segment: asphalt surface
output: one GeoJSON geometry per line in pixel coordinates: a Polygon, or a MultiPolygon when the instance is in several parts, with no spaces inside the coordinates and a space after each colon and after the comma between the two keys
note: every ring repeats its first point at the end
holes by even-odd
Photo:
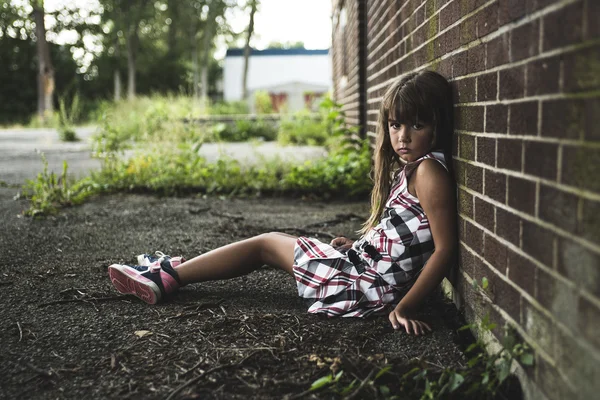
{"type": "MultiPolygon", "coordinates": [[[[12,185],[21,185],[28,179],[34,179],[43,167],[42,158],[40,153],[44,153],[48,163],[50,171],[61,172],[63,167],[63,161],[67,161],[69,176],[80,177],[88,175],[90,170],[99,169],[101,165],[99,160],[93,158],[91,154],[91,141],[97,127],[80,127],[75,130],[81,141],[69,143],[60,141],[58,133],[55,129],[0,129],[0,183],[12,185]]],[[[326,155],[322,147],[314,146],[280,146],[273,142],[255,143],[245,142],[243,143],[206,143],[199,149],[199,154],[206,158],[208,162],[213,162],[222,157],[229,157],[237,159],[247,165],[251,165],[278,158],[289,162],[302,162],[306,160],[320,158],[326,155]]],[[[134,152],[129,151],[124,156],[128,156],[134,152]]]]}

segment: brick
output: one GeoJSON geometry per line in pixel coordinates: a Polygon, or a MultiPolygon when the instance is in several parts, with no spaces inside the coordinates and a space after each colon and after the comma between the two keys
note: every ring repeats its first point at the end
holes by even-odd
{"type": "Polygon", "coordinates": [[[548,310],[551,310],[555,295],[556,289],[556,278],[551,274],[545,270],[541,268],[537,267],[536,269],[535,296],[536,300],[545,308],[548,310]]]}
{"type": "Polygon", "coordinates": [[[459,47],[460,43],[459,42],[459,31],[460,27],[457,26],[447,31],[442,37],[443,46],[442,44],[443,54],[449,53],[459,47]]]}
{"type": "Polygon", "coordinates": [[[459,188],[458,191],[458,210],[459,214],[463,215],[469,218],[473,218],[473,196],[464,190],[459,188]]]}
{"type": "Polygon", "coordinates": [[[530,102],[525,102],[509,105],[510,114],[509,135],[526,135],[537,136],[538,108],[538,101],[534,101],[530,102]]]}
{"type": "Polygon", "coordinates": [[[499,0],[498,21],[499,25],[501,26],[518,19],[525,15],[526,11],[526,1],[522,0],[499,0]]]}
{"type": "Polygon", "coordinates": [[[600,44],[564,55],[564,91],[568,93],[586,91],[592,90],[600,88],[600,44]]]}
{"type": "Polygon", "coordinates": [[[524,77],[525,68],[521,66],[499,71],[499,96],[500,100],[522,98],[524,95],[524,77]]]}
{"type": "Polygon", "coordinates": [[[485,130],[486,132],[506,134],[508,125],[508,107],[504,105],[499,104],[495,105],[487,105],[486,108],[485,119],[486,117],[486,125],[485,130]]]}
{"type": "Polygon", "coordinates": [[[531,304],[528,303],[524,305],[524,319],[523,323],[525,330],[532,339],[545,351],[552,356],[554,356],[555,341],[554,336],[555,327],[553,321],[544,314],[538,310],[531,304]]]}
{"type": "Polygon", "coordinates": [[[556,181],[557,177],[558,144],[552,143],[547,143],[527,141],[525,143],[525,166],[524,164],[525,173],[551,180],[556,181]]]}
{"type": "Polygon", "coordinates": [[[518,210],[534,216],[535,211],[536,193],[536,183],[531,181],[511,176],[508,176],[508,205],[518,210]]]}
{"type": "Polygon", "coordinates": [[[509,35],[506,33],[492,40],[486,44],[486,65],[488,69],[491,68],[508,63],[509,61],[509,35]]]}
{"type": "Polygon", "coordinates": [[[586,140],[591,141],[600,141],[600,98],[593,98],[585,100],[585,124],[584,135],[586,140]]]}
{"type": "Polygon", "coordinates": [[[507,250],[508,278],[533,297],[535,289],[535,276],[536,266],[531,261],[519,254],[509,249],[507,250]]]}
{"type": "Polygon", "coordinates": [[[546,51],[580,42],[582,39],[583,7],[583,0],[566,6],[552,13],[546,15],[543,21],[544,27],[565,27],[562,29],[544,29],[543,46],[543,51],[546,51]]]}
{"type": "Polygon", "coordinates": [[[488,165],[494,166],[495,162],[495,157],[496,143],[495,139],[491,138],[477,137],[477,161],[484,163],[488,165]]]}
{"type": "Polygon", "coordinates": [[[600,192],[600,179],[597,178],[600,176],[600,149],[575,146],[569,146],[565,145],[563,148],[562,167],[562,182],[568,185],[574,186],[592,191],[598,193],[600,192]]]}
{"type": "Polygon", "coordinates": [[[453,68],[452,73],[452,77],[455,78],[463,76],[469,71],[468,67],[467,58],[467,51],[463,51],[463,52],[456,54],[452,58],[452,62],[453,68]]]}
{"type": "Polygon", "coordinates": [[[546,101],[542,102],[542,119],[541,135],[545,137],[553,137],[569,139],[580,139],[583,135],[585,128],[585,104],[584,100],[568,99],[561,99],[557,100],[546,101]]]}
{"type": "Polygon", "coordinates": [[[580,233],[582,237],[593,243],[600,244],[600,202],[584,198],[582,206],[582,220],[580,228],[580,233]]]}
{"type": "Polygon", "coordinates": [[[459,25],[459,41],[460,45],[465,45],[469,43],[477,38],[476,29],[477,29],[475,17],[473,16],[463,21],[459,25]]]}
{"type": "Polygon", "coordinates": [[[600,254],[582,246],[579,244],[567,238],[559,238],[558,250],[559,256],[557,269],[560,274],[595,296],[600,297],[600,254]]]}
{"type": "Polygon", "coordinates": [[[440,29],[443,30],[447,27],[455,22],[461,17],[460,2],[459,0],[454,0],[442,10],[440,12],[440,29]]]}
{"type": "Polygon", "coordinates": [[[521,171],[522,167],[522,141],[515,139],[497,139],[497,167],[509,169],[516,171],[521,171]]]}
{"type": "Polygon", "coordinates": [[[476,15],[477,33],[477,37],[481,37],[485,36],[490,33],[497,30],[498,26],[498,3],[493,3],[481,11],[476,15]]]}
{"type": "Polygon", "coordinates": [[[600,24],[598,24],[598,15],[600,15],[600,2],[596,1],[591,1],[587,0],[587,12],[585,16],[587,19],[587,31],[584,38],[585,40],[592,39],[597,39],[600,35],[600,24]]]}
{"type": "Polygon", "coordinates": [[[459,157],[466,160],[475,160],[475,137],[470,135],[460,134],[459,136],[460,144],[459,153],[459,157]]]}
{"type": "Polygon", "coordinates": [[[591,399],[596,398],[600,387],[600,382],[597,378],[598,367],[600,364],[600,359],[582,345],[580,334],[570,334],[561,328],[557,327],[555,334],[555,357],[557,368],[577,389],[578,398],[583,399],[591,399]]]}
{"type": "Polygon", "coordinates": [[[483,254],[483,231],[474,225],[467,221],[465,221],[465,236],[464,241],[475,253],[479,254],[483,254]]]}
{"type": "Polygon", "coordinates": [[[497,221],[496,228],[496,234],[502,238],[509,241],[515,245],[519,247],[520,235],[520,218],[514,214],[501,208],[497,207],[496,210],[496,217],[497,221]]]}
{"type": "Polygon", "coordinates": [[[527,67],[527,77],[526,96],[532,96],[546,94],[559,93],[560,57],[551,57],[542,60],[529,63],[527,67]]]}
{"type": "Polygon", "coordinates": [[[542,357],[537,357],[536,362],[537,376],[536,380],[539,390],[541,390],[546,397],[547,400],[555,400],[574,399],[579,398],[577,393],[570,386],[559,373],[554,366],[550,364],[542,357]]]}
{"type": "Polygon", "coordinates": [[[455,103],[461,103],[474,102],[476,99],[476,92],[475,88],[476,82],[476,78],[467,78],[458,80],[452,82],[455,84],[455,90],[454,92],[456,96],[455,103]]]}
{"type": "Polygon", "coordinates": [[[492,284],[493,297],[493,301],[519,324],[521,324],[520,311],[520,306],[521,296],[519,292],[509,284],[499,277],[494,275],[491,280],[492,284]]]}
{"type": "Polygon", "coordinates": [[[466,163],[458,160],[454,160],[454,165],[455,177],[457,184],[461,185],[465,185],[466,179],[465,181],[466,173],[466,163]]]}
{"type": "Polygon", "coordinates": [[[538,20],[534,20],[531,22],[516,28],[511,31],[511,60],[513,62],[532,57],[539,53],[539,39],[540,25],[538,20]]]}
{"type": "Polygon", "coordinates": [[[487,74],[477,77],[477,101],[487,101],[496,99],[498,90],[497,85],[498,74],[496,72],[487,74]]]}
{"type": "Polygon", "coordinates": [[[507,176],[501,173],[494,172],[490,170],[486,169],[484,172],[485,187],[484,188],[484,194],[489,197],[501,203],[505,203],[506,192],[506,188],[507,176]]]}
{"type": "Polygon", "coordinates": [[[495,238],[491,235],[485,233],[484,244],[484,258],[502,274],[506,274],[507,264],[507,249],[505,245],[500,242],[495,238]]]}
{"type": "Polygon", "coordinates": [[[483,190],[483,173],[482,168],[467,164],[466,167],[466,186],[471,189],[482,194],[483,190]]]}
{"type": "Polygon", "coordinates": [[[465,224],[466,222],[464,218],[459,214],[458,219],[458,227],[459,239],[461,243],[465,241],[466,235],[466,231],[465,224]]]}
{"type": "Polygon", "coordinates": [[[475,221],[487,229],[493,232],[494,230],[494,206],[478,197],[475,197],[475,221]]]}
{"type": "Polygon", "coordinates": [[[471,276],[473,276],[475,270],[481,270],[481,261],[462,245],[461,244],[459,251],[459,261],[461,269],[466,272],[471,276]]]}
{"type": "Polygon", "coordinates": [[[577,221],[579,197],[543,184],[541,183],[539,197],[539,218],[571,233],[576,233],[577,229],[577,221]]]}
{"type": "Polygon", "coordinates": [[[592,344],[596,349],[600,349],[600,335],[597,333],[600,332],[600,308],[581,295],[578,302],[578,326],[585,340],[592,344]]]}
{"type": "Polygon", "coordinates": [[[484,106],[468,106],[466,107],[455,107],[455,126],[456,128],[474,132],[483,132],[484,106]]]}
{"type": "Polygon", "coordinates": [[[553,258],[554,234],[546,229],[532,222],[523,220],[522,225],[523,232],[522,235],[522,249],[531,256],[547,266],[551,267],[553,264],[553,258]]]}
{"type": "Polygon", "coordinates": [[[554,291],[549,310],[557,320],[568,326],[577,327],[577,313],[575,311],[578,305],[578,297],[577,290],[563,280],[556,278],[554,280],[554,291]]]}
{"type": "Polygon", "coordinates": [[[471,73],[481,71],[485,69],[486,56],[485,53],[485,46],[479,45],[469,49],[467,52],[468,66],[468,71],[471,73]]]}

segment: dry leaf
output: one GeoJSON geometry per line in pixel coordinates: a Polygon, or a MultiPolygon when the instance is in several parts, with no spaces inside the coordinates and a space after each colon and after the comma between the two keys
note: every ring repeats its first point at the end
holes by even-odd
{"type": "Polygon", "coordinates": [[[134,334],[140,338],[154,334],[153,333],[153,332],[146,330],[139,330],[134,332],[134,334]]]}

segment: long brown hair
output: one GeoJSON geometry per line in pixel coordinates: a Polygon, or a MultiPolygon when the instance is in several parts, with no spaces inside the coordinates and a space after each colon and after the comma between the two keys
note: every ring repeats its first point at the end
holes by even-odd
{"type": "Polygon", "coordinates": [[[453,126],[453,107],[451,86],[443,76],[435,72],[426,70],[416,73],[412,73],[402,77],[390,85],[382,99],[378,119],[374,158],[373,175],[374,185],[371,195],[371,214],[359,232],[363,234],[377,225],[384,210],[385,204],[390,192],[394,172],[404,167],[399,157],[395,152],[390,141],[388,122],[389,118],[406,123],[424,123],[433,125],[433,135],[434,139],[432,151],[443,151],[450,166],[453,126]]]}

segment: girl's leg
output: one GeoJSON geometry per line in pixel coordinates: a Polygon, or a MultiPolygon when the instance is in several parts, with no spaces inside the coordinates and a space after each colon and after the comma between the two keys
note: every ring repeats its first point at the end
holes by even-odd
{"type": "Polygon", "coordinates": [[[198,256],[185,262],[175,269],[182,285],[199,282],[233,278],[250,273],[265,264],[282,269],[293,276],[294,247],[297,238],[286,234],[276,233],[267,233],[227,245],[198,256]]]}

